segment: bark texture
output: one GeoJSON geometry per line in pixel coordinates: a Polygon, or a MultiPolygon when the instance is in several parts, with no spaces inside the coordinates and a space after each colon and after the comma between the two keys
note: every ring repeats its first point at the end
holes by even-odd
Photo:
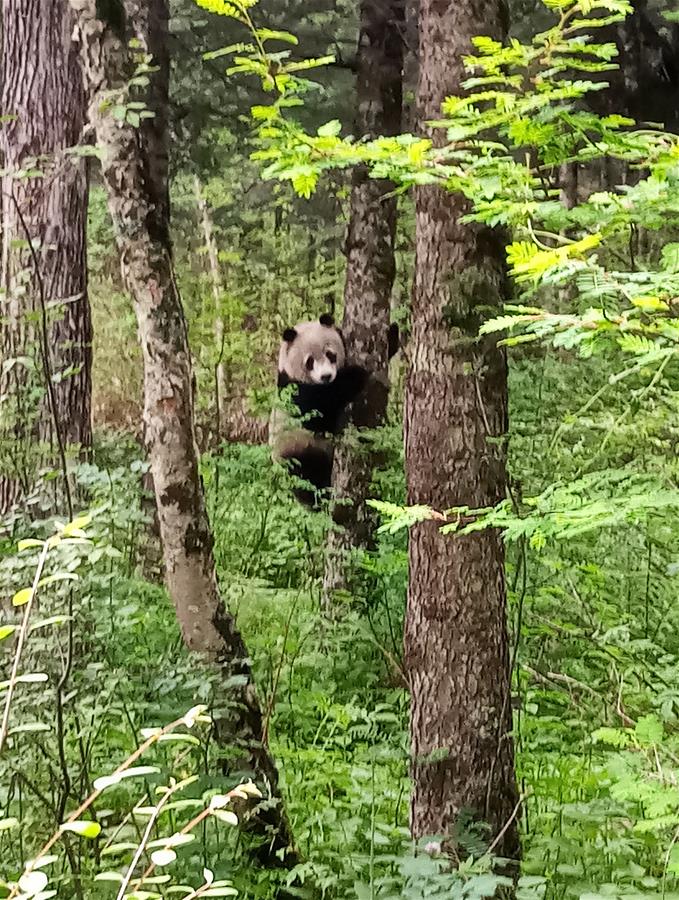
{"type": "MultiPolygon", "coordinates": [[[[185,317],[173,270],[167,215],[167,180],[158,175],[166,158],[167,132],[139,130],[110,116],[105,101],[120,102],[126,95],[126,81],[133,67],[127,51],[127,34],[119,27],[98,17],[98,0],[69,0],[78,17],[78,37],[90,95],[89,116],[102,154],[102,172],[119,248],[123,278],[134,302],[144,363],[144,412],[145,434],[151,464],[168,589],[186,645],[219,666],[229,693],[216,720],[217,738],[224,748],[235,748],[232,769],[250,768],[267,782],[274,800],[266,820],[260,815],[251,824],[267,839],[261,850],[263,862],[277,864],[276,852],[281,849],[287,863],[295,859],[290,831],[277,790],[277,769],[263,741],[263,720],[243,640],[221,598],[216,579],[212,538],[199,473],[194,421],[193,378],[185,317]],[[146,176],[161,160],[153,178],[146,176]]],[[[147,4],[129,2],[126,6],[129,31],[146,43],[146,28],[163,44],[167,25],[167,0],[152,0],[147,4]]],[[[146,102],[166,102],[168,74],[167,57],[158,56],[160,85],[154,85],[146,102]]]]}
{"type": "Polygon", "coordinates": [[[30,471],[21,476],[21,460],[28,460],[28,445],[38,437],[54,444],[54,417],[46,401],[41,410],[33,390],[51,374],[53,400],[63,442],[88,448],[91,444],[91,322],[87,290],[86,249],[87,177],[85,160],[63,152],[81,142],[85,108],[82,78],[77,51],[71,40],[73,21],[68,5],[52,0],[7,0],[3,4],[0,114],[11,117],[0,126],[1,162],[10,172],[2,178],[1,210],[3,246],[0,285],[1,358],[34,358],[39,378],[31,378],[25,364],[16,364],[0,378],[0,392],[4,399],[4,423],[9,427],[16,457],[0,479],[0,509],[7,509],[30,484],[30,471]],[[14,173],[34,160],[43,177],[26,178],[14,173]],[[41,319],[45,309],[48,313],[46,342],[41,319]]]}
{"type": "MultiPolygon", "coordinates": [[[[463,811],[489,824],[494,839],[510,821],[494,852],[513,858],[519,851],[515,816],[517,800],[511,728],[509,653],[505,614],[504,554],[500,535],[490,531],[467,537],[442,536],[436,523],[427,522],[412,529],[409,548],[410,575],[405,633],[405,662],[411,690],[411,759],[413,783],[410,826],[414,837],[453,833],[463,811]]],[[[409,503],[444,509],[456,505],[486,507],[504,497],[507,384],[505,355],[492,341],[478,342],[476,335],[485,314],[494,311],[507,296],[502,235],[459,222],[466,208],[462,198],[428,185],[416,192],[416,260],[405,406],[405,444],[409,503]]],[[[418,116],[420,123],[439,117],[442,99],[459,91],[463,76],[462,56],[470,50],[470,37],[476,34],[504,35],[503,13],[497,0],[459,0],[455,3],[424,0],[419,4],[419,45],[418,116]]],[[[443,141],[446,135],[434,133],[434,141],[443,141]]]]}
{"type": "MultiPolygon", "coordinates": [[[[358,167],[353,174],[349,226],[346,241],[347,264],[342,332],[353,363],[363,366],[372,376],[367,388],[352,406],[351,420],[355,427],[374,428],[382,422],[386,413],[388,394],[388,336],[391,294],[395,273],[394,247],[397,211],[396,198],[387,196],[395,189],[392,181],[371,179],[364,168],[358,167]]],[[[356,133],[370,137],[398,134],[401,130],[403,41],[403,0],[365,0],[361,3],[358,54],[356,133]]],[[[324,595],[328,606],[334,593],[346,587],[347,555],[352,549],[370,546],[374,523],[366,504],[375,458],[368,445],[364,446],[350,437],[339,442],[335,452],[333,475],[333,516],[335,527],[329,532],[324,581],[324,595]]]]}

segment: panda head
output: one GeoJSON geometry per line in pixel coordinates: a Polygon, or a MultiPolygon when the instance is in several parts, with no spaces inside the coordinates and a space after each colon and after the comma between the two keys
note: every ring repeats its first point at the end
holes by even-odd
{"type": "Polygon", "coordinates": [[[335,326],[332,316],[325,314],[319,320],[301,323],[284,331],[279,356],[278,375],[285,375],[288,380],[305,384],[331,384],[345,363],[345,348],[341,334],[335,326]]]}

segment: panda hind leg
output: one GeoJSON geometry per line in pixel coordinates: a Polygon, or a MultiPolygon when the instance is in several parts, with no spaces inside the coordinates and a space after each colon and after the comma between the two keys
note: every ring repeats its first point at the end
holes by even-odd
{"type": "Polygon", "coordinates": [[[332,482],[333,448],[328,441],[316,437],[307,431],[300,434],[289,436],[288,441],[283,441],[276,454],[279,461],[286,463],[291,474],[297,479],[305,484],[296,485],[293,489],[293,494],[298,501],[307,508],[319,509],[323,499],[327,495],[332,482]]]}

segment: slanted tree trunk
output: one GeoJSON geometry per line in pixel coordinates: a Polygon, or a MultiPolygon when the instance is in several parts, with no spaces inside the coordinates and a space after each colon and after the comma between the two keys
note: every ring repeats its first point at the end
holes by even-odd
{"type": "MultiPolygon", "coordinates": [[[[369,178],[365,168],[358,166],[353,175],[349,229],[346,240],[347,268],[344,296],[343,334],[353,363],[364,366],[373,376],[367,388],[353,405],[351,422],[357,427],[374,428],[382,422],[386,413],[388,393],[388,336],[391,292],[395,273],[394,247],[397,211],[396,198],[388,196],[394,189],[393,182],[369,178]]],[[[361,0],[357,87],[357,133],[372,137],[398,134],[401,130],[403,39],[403,0],[361,0]]],[[[329,532],[324,581],[324,594],[328,608],[336,591],[346,588],[347,554],[354,548],[369,547],[372,538],[373,520],[366,505],[375,458],[369,444],[364,445],[351,434],[336,449],[333,473],[334,504],[333,509],[334,528],[329,532]]]]}
{"type": "MultiPolygon", "coordinates": [[[[89,116],[102,154],[102,171],[119,249],[123,280],[132,297],[137,318],[144,363],[144,423],[154,485],[167,582],[185,644],[220,667],[228,696],[219,705],[225,710],[216,721],[218,739],[223,747],[236,747],[235,768],[249,767],[268,782],[273,797],[279,801],[255,826],[268,837],[261,850],[263,862],[277,866],[276,852],[282,849],[286,863],[295,859],[290,830],[277,790],[277,769],[263,741],[263,720],[243,640],[220,595],[216,579],[213,544],[199,473],[194,421],[193,375],[184,313],[173,270],[169,233],[166,177],[146,177],[156,160],[166,159],[167,130],[157,126],[166,119],[161,109],[152,134],[111,117],[104,100],[125,102],[132,63],[126,46],[130,32],[147,45],[147,28],[164,47],[168,16],[167,0],[126,3],[129,32],[123,30],[122,23],[101,20],[99,0],[70,0],[78,21],[78,39],[90,94],[89,116]]],[[[167,103],[168,60],[162,51],[156,61],[160,63],[147,102],[167,103]]]]}
{"type": "MultiPolygon", "coordinates": [[[[512,857],[519,851],[516,821],[517,792],[513,763],[508,640],[505,611],[504,553],[501,536],[492,530],[465,537],[443,536],[434,521],[417,525],[410,534],[408,603],[405,630],[405,661],[411,692],[411,754],[412,777],[411,828],[414,837],[452,833],[463,809],[489,824],[493,839],[507,826],[494,852],[512,857]]],[[[429,185],[416,191],[416,269],[413,293],[405,408],[405,444],[409,504],[427,504],[439,510],[458,505],[486,508],[505,497],[505,451],[503,440],[507,426],[507,379],[505,355],[492,340],[477,341],[478,325],[507,298],[502,236],[487,229],[463,225],[460,220],[467,207],[462,198],[429,185]]],[[[455,3],[421,0],[419,12],[419,45],[418,116],[420,124],[439,117],[443,98],[460,93],[463,55],[470,51],[470,37],[478,33],[501,38],[504,32],[499,0],[459,0],[455,3]]],[[[446,133],[434,132],[434,141],[443,143],[446,133]]]]}
{"type": "Polygon", "coordinates": [[[3,398],[3,471],[0,476],[0,511],[6,510],[30,485],[34,471],[43,462],[57,463],[57,452],[42,453],[40,460],[30,451],[37,438],[56,446],[59,441],[89,449],[91,442],[91,321],[87,290],[86,252],[87,180],[85,159],[63,152],[81,142],[85,101],[77,50],[71,42],[72,14],[67,5],[51,0],[5,0],[2,9],[2,49],[0,114],[11,117],[0,126],[0,150],[6,173],[1,183],[2,264],[0,274],[0,343],[2,360],[22,359],[0,375],[0,393],[3,398]],[[33,160],[43,177],[27,178],[14,174],[33,160]],[[48,378],[52,396],[41,403],[35,394],[48,388],[48,378]],[[60,433],[55,434],[55,413],[60,433]]]}

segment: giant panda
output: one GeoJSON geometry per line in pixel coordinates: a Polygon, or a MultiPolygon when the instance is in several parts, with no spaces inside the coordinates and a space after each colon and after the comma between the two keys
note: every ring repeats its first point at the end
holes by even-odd
{"type": "MultiPolygon", "coordinates": [[[[298,422],[291,421],[280,409],[274,409],[270,425],[270,438],[273,459],[288,466],[292,474],[310,484],[311,488],[296,488],[293,493],[303,505],[317,508],[319,498],[331,485],[334,448],[332,438],[340,433],[347,423],[348,407],[367,385],[371,373],[362,367],[349,364],[344,340],[331,315],[325,313],[317,320],[304,322],[284,331],[279,351],[277,384],[279,391],[293,385],[292,400],[301,418],[298,422]]],[[[389,330],[389,358],[398,350],[398,327],[392,324],[389,330]]]]}

